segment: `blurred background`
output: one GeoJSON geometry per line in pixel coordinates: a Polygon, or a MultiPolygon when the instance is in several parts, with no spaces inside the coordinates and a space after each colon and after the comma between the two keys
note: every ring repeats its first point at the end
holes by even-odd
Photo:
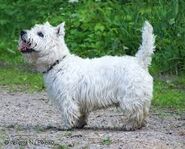
{"type": "Polygon", "coordinates": [[[23,90],[39,91],[44,88],[41,75],[35,72],[29,65],[25,63],[17,49],[19,33],[22,29],[28,29],[34,25],[49,21],[53,26],[65,21],[66,25],[66,42],[71,52],[85,58],[86,57],[92,58],[107,55],[134,55],[138,49],[139,45],[141,42],[141,29],[145,20],[147,20],[153,25],[156,38],[156,50],[150,70],[155,79],[154,96],[153,104],[161,106],[175,107],[184,108],[185,106],[185,0],[125,0],[80,0],[77,2],[70,2],[67,0],[62,1],[58,0],[5,0],[0,0],[0,86],[7,86],[13,90],[23,90]]]}

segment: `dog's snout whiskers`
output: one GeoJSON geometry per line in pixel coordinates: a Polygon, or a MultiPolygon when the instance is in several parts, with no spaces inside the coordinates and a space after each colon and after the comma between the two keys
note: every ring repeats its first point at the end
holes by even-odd
{"type": "Polygon", "coordinates": [[[29,44],[27,45],[31,45],[30,41],[30,37],[27,43],[29,44]]]}
{"type": "Polygon", "coordinates": [[[21,36],[21,40],[26,43],[26,41],[24,37],[25,36],[21,36]]]}

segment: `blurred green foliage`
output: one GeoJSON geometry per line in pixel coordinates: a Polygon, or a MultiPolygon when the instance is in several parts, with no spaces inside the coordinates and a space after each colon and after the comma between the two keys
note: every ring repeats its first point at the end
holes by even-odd
{"type": "Polygon", "coordinates": [[[79,0],[79,3],[68,3],[68,0],[63,1],[55,0],[49,1],[51,0],[0,0],[0,61],[5,61],[11,63],[18,63],[22,62],[21,56],[17,51],[17,42],[20,30],[32,27],[34,24],[49,21],[51,24],[56,25],[64,21],[66,22],[66,41],[68,46],[72,52],[83,57],[96,57],[109,54],[110,55],[122,55],[127,54],[134,55],[138,48],[141,41],[141,28],[145,20],[149,20],[154,27],[154,31],[157,36],[156,41],[156,51],[151,69],[152,73],[176,73],[185,72],[185,0],[126,0],[112,0],[108,1],[104,0],[79,0]]]}

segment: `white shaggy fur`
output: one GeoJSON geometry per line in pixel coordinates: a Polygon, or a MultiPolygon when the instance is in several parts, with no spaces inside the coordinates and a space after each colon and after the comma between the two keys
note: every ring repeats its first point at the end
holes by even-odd
{"type": "Polygon", "coordinates": [[[48,94],[50,98],[60,110],[64,124],[63,128],[68,129],[76,127],[80,128],[85,125],[89,112],[94,110],[111,106],[119,107],[128,118],[127,123],[124,127],[127,130],[133,130],[142,127],[148,114],[151,102],[153,89],[153,79],[148,72],[148,67],[151,63],[151,59],[154,49],[154,38],[152,26],[147,22],[145,22],[142,32],[142,43],[136,56],[124,56],[120,57],[106,56],[100,58],[88,59],[83,59],[75,55],[71,55],[64,41],[64,36],[65,32],[63,23],[54,28],[48,22],[43,25],[36,25],[31,30],[27,30],[25,34],[20,39],[19,46],[21,51],[28,61],[36,66],[39,71],[44,72],[44,79],[48,94]],[[59,64],[56,64],[51,70],[47,71],[57,60],[59,60],[59,64]],[[41,31],[44,37],[38,36],[41,31]],[[34,51],[29,52],[26,51],[32,48],[34,51]]]}

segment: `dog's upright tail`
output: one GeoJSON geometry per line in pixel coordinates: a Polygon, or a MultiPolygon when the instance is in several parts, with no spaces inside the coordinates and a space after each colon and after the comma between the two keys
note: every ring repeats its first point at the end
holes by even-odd
{"type": "Polygon", "coordinates": [[[139,48],[138,52],[135,54],[137,55],[135,55],[139,62],[142,66],[143,68],[147,70],[149,65],[151,64],[152,56],[153,53],[155,49],[155,37],[153,33],[153,28],[149,22],[147,21],[145,21],[142,31],[142,43],[139,48]]]}

